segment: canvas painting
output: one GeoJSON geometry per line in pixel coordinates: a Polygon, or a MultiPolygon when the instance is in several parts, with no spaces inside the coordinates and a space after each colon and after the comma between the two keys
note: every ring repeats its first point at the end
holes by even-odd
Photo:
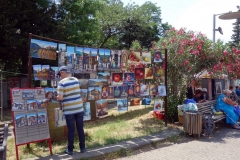
{"type": "Polygon", "coordinates": [[[151,52],[147,51],[143,51],[142,54],[142,60],[144,64],[151,64],[151,52]]]}
{"type": "Polygon", "coordinates": [[[81,93],[82,101],[85,102],[87,101],[88,89],[81,89],[81,93]]]}
{"type": "Polygon", "coordinates": [[[25,109],[24,104],[21,102],[12,102],[12,111],[23,110],[25,109]]]}
{"type": "Polygon", "coordinates": [[[158,90],[157,85],[153,84],[150,84],[149,87],[149,91],[150,91],[149,95],[152,96],[158,95],[157,94],[157,88],[158,90]]]}
{"type": "Polygon", "coordinates": [[[34,58],[48,59],[52,60],[56,60],[57,43],[53,42],[40,40],[36,39],[31,39],[30,50],[30,56],[34,58]]]}
{"type": "Polygon", "coordinates": [[[154,62],[157,63],[164,61],[162,59],[162,53],[160,51],[156,51],[155,50],[154,55],[153,59],[154,57],[154,62]]]}
{"type": "Polygon", "coordinates": [[[83,105],[84,113],[83,120],[86,121],[91,120],[91,113],[90,102],[84,102],[83,105]]]}
{"type": "Polygon", "coordinates": [[[97,64],[98,64],[97,60],[97,56],[93,56],[89,57],[89,67],[88,71],[90,71],[92,73],[96,73],[97,71],[97,64]]]}
{"type": "Polygon", "coordinates": [[[38,109],[47,108],[48,104],[48,100],[46,99],[42,99],[44,100],[36,100],[37,104],[37,107],[38,109]]]}
{"type": "Polygon", "coordinates": [[[131,64],[135,63],[139,63],[143,60],[141,60],[141,56],[140,52],[134,51],[130,51],[129,55],[128,56],[128,63],[131,64]]]}
{"type": "Polygon", "coordinates": [[[38,123],[37,120],[37,114],[35,113],[28,113],[26,114],[27,116],[27,120],[28,126],[35,125],[38,123]]]}
{"type": "Polygon", "coordinates": [[[123,83],[123,73],[112,73],[112,85],[122,85],[123,83]]]}
{"type": "Polygon", "coordinates": [[[40,111],[42,112],[37,112],[37,118],[38,124],[43,124],[47,123],[47,115],[46,111],[40,111]]]}
{"type": "Polygon", "coordinates": [[[108,99],[114,98],[114,87],[112,86],[108,86],[108,99]]]}
{"type": "Polygon", "coordinates": [[[97,72],[97,75],[98,79],[110,79],[111,75],[110,72],[106,71],[101,71],[97,72]]]}
{"type": "Polygon", "coordinates": [[[135,86],[133,85],[128,85],[128,96],[132,97],[133,95],[134,97],[134,90],[135,86]]]}
{"type": "Polygon", "coordinates": [[[117,102],[117,106],[118,112],[127,111],[128,111],[128,99],[126,98],[124,99],[118,99],[117,102]]]}
{"type": "Polygon", "coordinates": [[[145,79],[153,79],[153,72],[152,68],[145,68],[145,79]]]}
{"type": "Polygon", "coordinates": [[[162,111],[163,109],[163,101],[161,100],[156,99],[155,101],[154,99],[154,110],[157,110],[162,111]]]}
{"type": "Polygon", "coordinates": [[[74,72],[77,73],[82,73],[83,67],[83,48],[81,47],[77,47],[75,48],[76,50],[75,54],[76,52],[76,59],[74,63],[74,72]]]}
{"type": "Polygon", "coordinates": [[[222,94],[222,83],[220,82],[216,82],[215,85],[216,94],[222,94]]]}
{"type": "Polygon", "coordinates": [[[151,98],[143,98],[142,101],[142,105],[150,105],[151,103],[151,98]]]}
{"type": "Polygon", "coordinates": [[[39,74],[39,71],[37,75],[39,77],[41,77],[41,80],[50,80],[50,66],[48,65],[42,65],[42,69],[39,74]]]}
{"type": "Polygon", "coordinates": [[[41,80],[40,83],[41,88],[42,87],[46,87],[47,85],[47,80],[41,80]]]}
{"type": "Polygon", "coordinates": [[[130,106],[136,106],[140,105],[141,99],[142,98],[134,98],[130,100],[130,106]]]}
{"type": "Polygon", "coordinates": [[[37,108],[37,104],[36,100],[27,100],[26,103],[27,106],[27,110],[36,110],[37,108]]]}
{"type": "Polygon", "coordinates": [[[79,83],[81,89],[87,89],[88,87],[88,79],[78,79],[79,83]]]}
{"type": "Polygon", "coordinates": [[[138,80],[144,79],[145,73],[145,68],[135,68],[134,72],[135,74],[135,79],[138,80]]]}
{"type": "Polygon", "coordinates": [[[134,73],[132,72],[126,72],[128,73],[124,73],[124,84],[128,85],[129,84],[134,84],[135,78],[134,77],[134,73]]]}
{"type": "Polygon", "coordinates": [[[17,97],[21,96],[21,90],[16,89],[12,89],[12,97],[17,97]]]}
{"type": "Polygon", "coordinates": [[[105,116],[108,115],[108,101],[106,100],[99,100],[95,102],[96,108],[96,116],[99,117],[105,116]]]}
{"type": "Polygon", "coordinates": [[[120,69],[121,61],[121,57],[122,51],[120,50],[112,50],[111,53],[111,68],[114,69],[120,69]]]}
{"type": "Polygon", "coordinates": [[[125,85],[121,86],[122,91],[121,89],[122,92],[121,93],[121,98],[129,97],[128,96],[128,85],[125,85]]]}
{"type": "Polygon", "coordinates": [[[102,89],[101,98],[103,99],[107,99],[108,97],[108,86],[103,86],[102,89]]]}
{"type": "Polygon", "coordinates": [[[33,65],[33,70],[34,80],[41,80],[42,78],[41,74],[42,66],[43,65],[33,65]]]}
{"type": "Polygon", "coordinates": [[[58,66],[60,67],[66,65],[66,58],[67,56],[66,53],[67,55],[66,50],[67,52],[66,44],[64,44],[58,43],[58,66]]]}
{"type": "Polygon", "coordinates": [[[103,88],[99,87],[89,87],[88,90],[88,100],[97,100],[101,99],[101,89],[103,88]]]}
{"type": "Polygon", "coordinates": [[[58,102],[57,99],[57,89],[55,88],[50,88],[46,87],[45,90],[45,98],[48,99],[49,102],[58,102]]]}
{"type": "Polygon", "coordinates": [[[88,86],[92,87],[96,86],[94,87],[103,86],[109,85],[108,84],[107,79],[89,79],[88,84],[88,86]]]}
{"type": "Polygon", "coordinates": [[[50,78],[51,80],[55,80],[59,79],[58,74],[57,76],[58,70],[60,68],[52,66],[50,68],[50,78]]]}
{"type": "Polygon", "coordinates": [[[110,69],[110,63],[111,55],[111,51],[107,49],[101,49],[100,47],[99,51],[98,60],[98,70],[101,70],[110,69]]]}
{"type": "Polygon", "coordinates": [[[141,88],[140,84],[136,84],[135,87],[135,91],[134,92],[136,97],[142,96],[141,95],[141,88]]]}
{"type": "Polygon", "coordinates": [[[15,121],[15,125],[16,127],[20,127],[27,126],[27,121],[26,116],[23,112],[23,114],[19,114],[14,116],[15,121]]]}
{"type": "Polygon", "coordinates": [[[75,46],[67,46],[66,61],[66,65],[67,65],[71,72],[71,73],[75,72],[72,70],[74,70],[73,66],[75,59],[74,60],[75,56],[75,46]]]}
{"type": "Polygon", "coordinates": [[[166,86],[162,85],[160,86],[158,86],[158,96],[166,96],[166,86]]]}
{"type": "Polygon", "coordinates": [[[143,84],[141,84],[140,87],[140,92],[141,96],[149,96],[149,85],[143,84]]]}
{"type": "Polygon", "coordinates": [[[124,50],[123,52],[122,50],[122,55],[121,60],[122,58],[121,67],[123,70],[127,68],[128,66],[128,56],[129,52],[128,54],[129,51],[128,50],[124,50]]]}
{"type": "Polygon", "coordinates": [[[90,52],[92,57],[93,55],[94,57],[98,56],[98,49],[96,48],[91,48],[91,52],[90,52]]]}
{"type": "Polygon", "coordinates": [[[44,95],[44,88],[38,88],[37,90],[36,88],[37,94],[38,95],[44,95]]]}
{"type": "Polygon", "coordinates": [[[122,92],[121,89],[122,91],[122,86],[114,86],[114,98],[121,98],[121,94],[122,92]]]}
{"type": "Polygon", "coordinates": [[[34,90],[22,90],[22,98],[25,99],[34,99],[34,94],[35,96],[34,90]]]}

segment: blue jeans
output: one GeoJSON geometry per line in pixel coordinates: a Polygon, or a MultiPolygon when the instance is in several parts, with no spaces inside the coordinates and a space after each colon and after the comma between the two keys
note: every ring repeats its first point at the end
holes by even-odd
{"type": "Polygon", "coordinates": [[[74,147],[74,139],[75,127],[75,123],[76,121],[76,126],[78,134],[79,141],[79,145],[80,149],[81,150],[85,149],[85,138],[84,131],[83,126],[84,128],[83,119],[84,112],[81,112],[79,113],[69,115],[65,115],[67,127],[68,129],[68,151],[73,151],[74,147]]]}

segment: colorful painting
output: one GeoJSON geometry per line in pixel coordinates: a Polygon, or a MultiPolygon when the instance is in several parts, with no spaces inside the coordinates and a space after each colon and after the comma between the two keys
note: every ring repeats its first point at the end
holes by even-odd
{"type": "Polygon", "coordinates": [[[37,120],[38,124],[46,124],[47,122],[47,115],[46,111],[40,111],[42,112],[38,112],[37,115],[37,120]]]}
{"type": "Polygon", "coordinates": [[[151,52],[147,51],[143,51],[145,52],[142,52],[142,60],[144,64],[151,64],[151,52]]]}
{"type": "Polygon", "coordinates": [[[96,108],[96,116],[99,117],[105,116],[108,115],[108,101],[106,100],[99,100],[95,102],[96,108]]]}
{"type": "Polygon", "coordinates": [[[48,104],[48,100],[46,99],[42,99],[44,100],[36,100],[37,104],[37,107],[38,109],[47,108],[48,104]]]}
{"type": "Polygon", "coordinates": [[[118,112],[127,111],[128,111],[128,99],[126,98],[124,99],[118,99],[117,102],[117,106],[118,112]]]}
{"type": "Polygon", "coordinates": [[[133,95],[134,97],[134,87],[135,89],[134,85],[128,85],[128,96],[132,97],[133,95]]]}
{"type": "Polygon", "coordinates": [[[75,47],[73,46],[67,46],[66,62],[66,64],[70,70],[72,74],[74,71],[73,72],[74,67],[73,69],[74,60],[75,56],[74,57],[75,53],[75,47]]]}
{"type": "Polygon", "coordinates": [[[42,65],[33,65],[33,70],[34,80],[41,80],[42,79],[42,75],[41,77],[42,74],[40,74],[42,70],[42,65]]]}
{"type": "Polygon", "coordinates": [[[114,87],[112,86],[108,86],[108,99],[114,98],[114,87]]]}
{"type": "Polygon", "coordinates": [[[98,79],[110,79],[111,75],[110,72],[106,71],[101,71],[103,72],[98,72],[97,75],[98,79]]]}
{"type": "Polygon", "coordinates": [[[121,94],[121,98],[129,97],[128,96],[128,85],[125,85],[121,86],[122,90],[121,94]]]}
{"type": "Polygon", "coordinates": [[[145,68],[145,79],[153,79],[153,72],[152,68],[145,68]]]}
{"type": "Polygon", "coordinates": [[[87,89],[88,87],[88,79],[78,79],[79,83],[81,89],[87,89]]]}
{"type": "Polygon", "coordinates": [[[129,52],[128,54],[129,51],[128,50],[124,50],[123,52],[122,50],[122,55],[121,59],[122,59],[121,63],[121,67],[123,70],[127,68],[128,66],[128,56],[129,52]]]}
{"type": "Polygon", "coordinates": [[[98,70],[100,70],[109,69],[110,67],[111,51],[107,49],[99,49],[98,52],[99,50],[98,61],[98,70]]]}
{"type": "Polygon", "coordinates": [[[101,98],[103,99],[107,99],[108,97],[108,86],[103,86],[102,89],[101,98]]]}
{"type": "Polygon", "coordinates": [[[16,89],[12,89],[12,97],[17,97],[21,96],[21,90],[16,89]]]}
{"type": "Polygon", "coordinates": [[[57,74],[59,69],[59,67],[57,67],[51,66],[50,69],[50,76],[51,78],[49,79],[54,80],[58,80],[59,78],[57,74]]]}
{"type": "Polygon", "coordinates": [[[149,91],[150,91],[149,95],[152,96],[158,95],[157,94],[157,88],[158,90],[157,85],[153,84],[150,84],[149,87],[149,91]]]}
{"type": "Polygon", "coordinates": [[[66,54],[67,47],[66,49],[66,44],[64,44],[58,43],[58,66],[60,67],[66,65],[66,60],[67,54],[66,56],[67,52],[66,54]]]}
{"type": "Polygon", "coordinates": [[[154,62],[157,63],[162,62],[162,53],[160,51],[156,51],[155,53],[154,51],[154,62]]]}
{"type": "Polygon", "coordinates": [[[44,41],[35,39],[31,39],[30,50],[30,56],[34,58],[48,59],[52,60],[56,60],[57,48],[57,43],[52,42],[48,41],[44,41]]]}
{"type": "Polygon", "coordinates": [[[22,90],[22,98],[25,99],[34,99],[34,90],[22,90]]]}
{"type": "Polygon", "coordinates": [[[83,69],[83,48],[81,47],[77,47],[75,48],[76,52],[76,58],[74,64],[74,72],[77,73],[82,73],[83,69]]]}
{"type": "Polygon", "coordinates": [[[81,93],[82,101],[85,102],[87,101],[88,89],[81,89],[81,93]]]}
{"type": "Polygon", "coordinates": [[[140,52],[130,51],[130,54],[128,56],[128,62],[129,64],[136,63],[140,63],[142,61],[141,58],[140,52]]]}
{"type": "Polygon", "coordinates": [[[98,49],[94,48],[91,48],[90,54],[91,52],[91,54],[89,55],[94,56],[96,57],[98,54],[98,49]]]}
{"type": "Polygon", "coordinates": [[[27,113],[26,116],[27,116],[27,120],[28,126],[35,125],[38,123],[37,120],[37,114],[35,113],[27,113]]]}
{"type": "Polygon", "coordinates": [[[149,85],[144,84],[140,84],[140,92],[141,96],[149,96],[149,85]]]}
{"type": "Polygon", "coordinates": [[[47,85],[47,80],[41,80],[40,83],[41,88],[42,87],[46,87],[47,85]]]}
{"type": "Polygon", "coordinates": [[[215,85],[216,94],[222,94],[222,86],[221,82],[216,82],[215,85]]]}
{"type": "Polygon", "coordinates": [[[122,85],[123,83],[123,73],[112,73],[112,85],[122,85]]]}
{"type": "Polygon", "coordinates": [[[126,72],[128,73],[124,73],[124,84],[127,84],[125,85],[130,84],[134,84],[135,79],[134,78],[134,73],[132,72],[126,72]]]}
{"type": "Polygon", "coordinates": [[[158,96],[166,96],[166,86],[162,85],[160,86],[158,86],[158,96]]]}
{"type": "Polygon", "coordinates": [[[99,87],[88,87],[88,100],[97,100],[101,99],[101,89],[103,88],[99,87]]]}
{"type": "Polygon", "coordinates": [[[20,127],[27,126],[27,122],[26,115],[24,114],[19,114],[14,116],[15,121],[15,125],[16,127],[20,127]]]}
{"type": "Polygon", "coordinates": [[[48,65],[42,65],[42,69],[40,73],[38,71],[37,76],[42,78],[40,79],[42,80],[50,80],[50,66],[48,65]]]}
{"type": "Polygon", "coordinates": [[[122,88],[122,86],[114,86],[114,98],[121,98],[122,88]]]}
{"type": "Polygon", "coordinates": [[[137,97],[141,96],[141,88],[140,84],[135,84],[135,90],[134,91],[135,97],[137,97]]]}
{"type": "Polygon", "coordinates": [[[135,68],[134,72],[135,74],[135,79],[138,80],[144,79],[145,73],[145,68],[135,68]]]}
{"type": "Polygon", "coordinates": [[[112,50],[111,53],[111,68],[116,69],[120,69],[121,60],[121,56],[122,52],[121,50],[112,50]]]}
{"type": "Polygon", "coordinates": [[[151,98],[143,98],[142,101],[142,105],[150,105],[151,103],[151,98]]]}
{"type": "Polygon", "coordinates": [[[12,111],[23,110],[25,109],[24,104],[21,102],[12,102],[12,111]]]}
{"type": "Polygon", "coordinates": [[[57,99],[57,94],[58,96],[56,88],[50,88],[46,87],[45,90],[45,98],[50,102],[58,102],[57,99]]]}
{"type": "Polygon", "coordinates": [[[83,120],[86,121],[91,120],[91,113],[90,102],[84,102],[83,105],[84,113],[83,120]]]}
{"type": "Polygon", "coordinates": [[[142,98],[134,98],[130,100],[130,106],[136,106],[140,105],[141,99],[142,98]]]}
{"type": "Polygon", "coordinates": [[[108,83],[106,79],[89,79],[88,82],[88,86],[93,87],[104,86],[108,85],[108,83]]]}
{"type": "Polygon", "coordinates": [[[163,109],[163,101],[161,100],[156,100],[158,99],[154,100],[154,110],[157,110],[162,111],[163,109]]]}
{"type": "Polygon", "coordinates": [[[28,100],[26,101],[27,109],[28,110],[37,110],[37,101],[35,100],[28,100]]]}

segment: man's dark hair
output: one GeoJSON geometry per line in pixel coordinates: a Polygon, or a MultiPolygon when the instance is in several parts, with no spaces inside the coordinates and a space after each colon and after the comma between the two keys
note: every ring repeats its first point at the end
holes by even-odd
{"type": "Polygon", "coordinates": [[[233,86],[229,86],[229,89],[232,90],[233,88],[233,86]]]}
{"type": "Polygon", "coordinates": [[[239,89],[239,86],[235,86],[236,89],[239,89]]]}

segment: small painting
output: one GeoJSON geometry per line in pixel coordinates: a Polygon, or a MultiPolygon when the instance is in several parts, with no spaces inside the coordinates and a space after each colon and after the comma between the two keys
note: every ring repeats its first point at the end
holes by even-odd
{"type": "Polygon", "coordinates": [[[151,98],[143,98],[142,101],[142,105],[150,105],[151,103],[151,98]]]}
{"type": "Polygon", "coordinates": [[[83,120],[86,121],[91,120],[91,113],[90,102],[84,102],[83,105],[84,113],[83,120]]]}
{"type": "Polygon", "coordinates": [[[34,80],[41,80],[42,78],[40,72],[41,74],[42,69],[42,65],[33,65],[33,70],[34,80]]]}
{"type": "Polygon", "coordinates": [[[119,69],[120,67],[121,61],[121,57],[122,51],[120,50],[112,50],[111,53],[111,68],[115,69],[119,69]]]}
{"type": "Polygon", "coordinates": [[[114,86],[114,98],[120,98],[121,96],[121,92],[122,86],[114,86]]]}
{"type": "Polygon", "coordinates": [[[103,86],[102,89],[101,98],[103,99],[107,99],[108,97],[108,86],[103,86]]]}
{"type": "Polygon", "coordinates": [[[12,89],[12,95],[13,97],[17,97],[21,96],[21,90],[16,89],[12,89]]]}
{"type": "Polygon", "coordinates": [[[122,58],[121,67],[124,71],[124,69],[127,69],[128,65],[128,52],[130,51],[127,50],[125,50],[123,51],[121,57],[122,55],[121,60],[122,58]]]}
{"type": "Polygon", "coordinates": [[[26,101],[27,109],[28,110],[36,110],[37,108],[37,101],[35,100],[28,100],[26,101]]]}
{"type": "Polygon", "coordinates": [[[96,108],[96,116],[99,117],[105,116],[108,115],[108,101],[106,100],[99,100],[95,102],[96,108]]]}
{"type": "Polygon", "coordinates": [[[101,49],[100,47],[99,51],[98,60],[98,70],[102,70],[109,69],[110,67],[110,61],[111,55],[111,51],[107,49],[101,49]]]}
{"type": "Polygon", "coordinates": [[[151,52],[147,51],[143,51],[142,54],[142,60],[144,64],[151,64],[151,52]]]}
{"type": "Polygon", "coordinates": [[[144,79],[145,73],[145,68],[135,68],[134,72],[135,74],[135,79],[138,80],[144,79]]]}
{"type": "Polygon", "coordinates": [[[36,89],[37,91],[37,95],[44,95],[44,88],[40,88],[36,89]]]}
{"type": "Polygon", "coordinates": [[[36,100],[37,104],[37,107],[38,109],[47,108],[48,104],[48,100],[46,99],[42,99],[44,100],[36,100]]]}
{"type": "Polygon", "coordinates": [[[112,73],[112,85],[122,85],[123,83],[123,73],[112,73]]]}
{"type": "Polygon", "coordinates": [[[45,98],[48,99],[49,102],[58,102],[57,99],[57,94],[58,96],[57,91],[57,89],[55,88],[50,88],[46,87],[45,90],[45,98]]]}
{"type": "Polygon", "coordinates": [[[66,58],[65,60],[66,56],[66,44],[64,44],[58,43],[58,66],[60,67],[66,65],[66,58]]]}
{"type": "Polygon", "coordinates": [[[157,94],[157,89],[158,89],[157,85],[153,84],[150,84],[149,87],[149,91],[150,91],[149,95],[152,96],[158,95],[157,94]]]}
{"type": "Polygon", "coordinates": [[[145,68],[145,79],[153,79],[153,72],[152,68],[145,68]]]}
{"type": "Polygon", "coordinates": [[[133,95],[134,97],[134,88],[135,88],[133,84],[129,85],[128,86],[128,96],[132,97],[133,95]]]}
{"type": "Polygon", "coordinates": [[[130,104],[130,106],[136,106],[140,105],[141,99],[142,98],[133,98],[135,99],[131,99],[130,104]]]}
{"type": "Polygon", "coordinates": [[[88,89],[81,89],[81,93],[82,101],[85,102],[87,101],[88,89]]]}
{"type": "Polygon", "coordinates": [[[87,89],[88,87],[88,79],[78,79],[79,83],[81,89],[87,89]]]}
{"type": "Polygon", "coordinates": [[[161,100],[156,99],[155,101],[154,99],[154,110],[157,110],[162,111],[163,109],[163,101],[161,100]]]}
{"type": "Polygon", "coordinates": [[[27,113],[27,120],[28,126],[35,125],[39,122],[37,122],[37,117],[36,113],[27,113]]]}
{"type": "Polygon", "coordinates": [[[112,86],[108,86],[108,99],[114,98],[114,87],[112,86]]]}
{"type": "Polygon", "coordinates": [[[74,65],[74,72],[77,73],[82,73],[83,69],[83,48],[81,47],[75,47],[76,51],[75,50],[76,54],[76,59],[74,65]]]}
{"type": "Polygon", "coordinates": [[[88,90],[88,100],[97,100],[101,99],[101,89],[103,88],[99,87],[89,87],[88,90]]]}
{"type": "Polygon", "coordinates": [[[47,85],[47,80],[41,80],[40,83],[41,87],[46,87],[47,85]]]}
{"type": "Polygon", "coordinates": [[[38,112],[37,115],[37,120],[38,124],[43,124],[47,123],[47,115],[46,111],[41,111],[43,112],[38,112]]]}
{"type": "Polygon", "coordinates": [[[118,112],[128,111],[128,99],[126,98],[124,99],[119,99],[117,100],[117,104],[118,112]]]}
{"type": "Polygon", "coordinates": [[[158,86],[158,96],[166,96],[166,86],[162,85],[160,86],[158,86]]]}
{"type": "Polygon", "coordinates": [[[21,102],[13,102],[12,105],[12,111],[23,110],[25,109],[24,104],[21,102]]]}
{"type": "Polygon", "coordinates": [[[102,72],[104,71],[100,72],[97,72],[97,75],[98,79],[110,79],[111,75],[110,72],[106,71],[102,72]]]}
{"type": "Polygon", "coordinates": [[[141,88],[140,84],[135,84],[135,91],[134,92],[136,97],[137,97],[141,96],[141,88]]]}
{"type": "Polygon", "coordinates": [[[108,83],[107,79],[89,79],[88,82],[88,86],[91,87],[96,87],[108,85],[108,83]]]}
{"type": "Polygon", "coordinates": [[[121,89],[122,92],[121,93],[121,98],[129,97],[128,96],[128,85],[125,85],[121,86],[122,91],[121,89]]]}
{"type": "Polygon", "coordinates": [[[50,69],[50,78],[51,80],[55,80],[59,79],[57,74],[59,69],[58,67],[51,66],[50,69]]]}
{"type": "Polygon", "coordinates": [[[149,85],[144,84],[140,84],[140,89],[141,91],[140,92],[141,96],[149,96],[149,85]]]}
{"type": "Polygon", "coordinates": [[[221,82],[215,82],[215,86],[216,94],[222,94],[222,86],[221,82]]]}
{"type": "Polygon", "coordinates": [[[128,63],[130,64],[135,63],[139,63],[143,60],[141,60],[140,52],[130,51],[130,54],[128,56],[128,63]]]}
{"type": "Polygon", "coordinates": [[[155,51],[154,54],[154,62],[157,63],[162,62],[162,53],[159,51],[155,51]]]}
{"type": "Polygon", "coordinates": [[[134,84],[135,79],[134,78],[134,73],[132,72],[127,72],[129,73],[124,73],[124,84],[128,85],[129,84],[134,84]]]}
{"type": "Polygon", "coordinates": [[[41,77],[41,80],[50,80],[50,66],[48,65],[42,65],[42,69],[40,73],[37,74],[38,77],[41,77]]]}
{"type": "Polygon", "coordinates": [[[34,99],[34,90],[22,90],[22,98],[25,99],[34,99]]]}
{"type": "Polygon", "coordinates": [[[15,121],[15,125],[16,127],[20,127],[27,126],[27,122],[26,115],[24,114],[19,114],[14,116],[15,121]]]}

